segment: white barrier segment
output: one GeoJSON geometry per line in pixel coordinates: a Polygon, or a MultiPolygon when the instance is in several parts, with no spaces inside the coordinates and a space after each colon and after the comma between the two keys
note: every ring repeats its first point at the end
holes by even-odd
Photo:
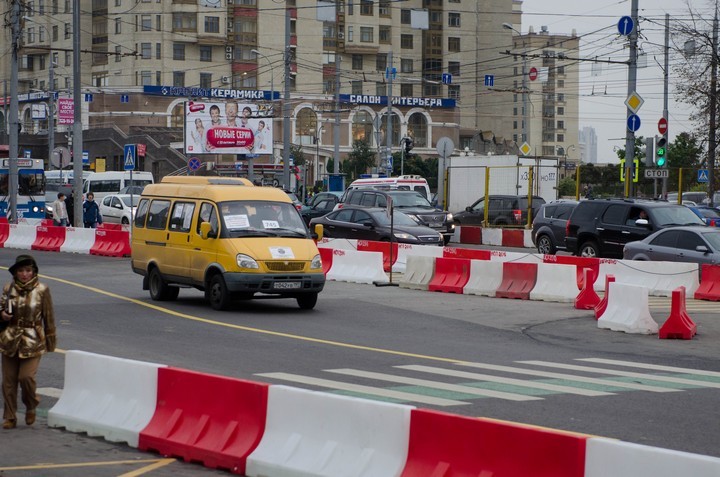
{"type": "Polygon", "coordinates": [[[37,237],[37,228],[35,225],[15,224],[9,224],[9,235],[3,246],[4,248],[8,248],[30,250],[37,237]]]}
{"type": "Polygon", "coordinates": [[[538,264],[543,263],[543,255],[531,253],[515,252],[493,250],[491,253],[490,261],[503,262],[530,263],[536,263],[538,264]]]}
{"type": "Polygon", "coordinates": [[[112,442],[126,442],[132,447],[138,447],[139,433],[148,425],[155,412],[157,399],[158,370],[162,365],[112,357],[80,351],[68,351],[65,356],[65,372],[63,392],[59,400],[48,413],[48,427],[63,427],[72,432],[85,432],[90,436],[101,436],[112,442]]]}
{"type": "Polygon", "coordinates": [[[554,302],[565,302],[570,303],[574,301],[579,292],[577,285],[577,267],[573,265],[550,263],[539,263],[537,266],[537,277],[535,286],[531,291],[529,296],[531,300],[538,300],[554,302]]]}
{"type": "Polygon", "coordinates": [[[426,245],[398,244],[398,257],[392,267],[392,271],[396,273],[405,273],[406,269],[408,256],[413,255],[438,258],[443,257],[443,247],[426,245]]]}
{"type": "Polygon", "coordinates": [[[648,289],[640,286],[614,282],[609,285],[610,293],[606,310],[598,321],[598,328],[637,334],[658,334],[659,326],[652,318],[649,310],[648,289]]]}
{"type": "Polygon", "coordinates": [[[428,290],[428,286],[434,275],[436,261],[435,257],[430,257],[418,255],[411,255],[407,257],[407,262],[404,274],[399,284],[401,288],[421,290],[428,290]]]}
{"type": "Polygon", "coordinates": [[[357,250],[357,239],[342,239],[328,238],[324,238],[317,242],[317,247],[330,248],[334,249],[347,250],[357,250]]]}
{"type": "Polygon", "coordinates": [[[457,225],[454,230],[453,234],[450,239],[451,244],[452,243],[461,243],[460,236],[461,238],[461,226],[457,225]]]}
{"type": "Polygon", "coordinates": [[[41,225],[44,219],[40,218],[28,218],[22,217],[18,219],[18,224],[36,226],[41,225]]]}
{"type": "Polygon", "coordinates": [[[720,477],[720,459],[715,457],[653,447],[604,438],[589,438],[586,443],[585,472],[584,477],[676,477],[681,476],[704,477],[720,477]]]}
{"type": "Polygon", "coordinates": [[[699,265],[694,263],[678,262],[646,261],[619,260],[615,266],[615,274],[617,282],[644,286],[649,289],[650,296],[659,296],[672,297],[672,291],[681,286],[685,286],[687,295],[692,297],[699,286],[699,265]]]}
{"type": "Polygon", "coordinates": [[[526,229],[525,231],[524,229],[524,247],[529,248],[535,248],[535,246],[532,240],[532,230],[530,230],[526,229]]]}
{"type": "Polygon", "coordinates": [[[60,249],[61,252],[89,254],[91,249],[94,245],[96,236],[95,229],[87,228],[66,227],[66,237],[64,242],[60,249]]]}
{"type": "Polygon", "coordinates": [[[604,291],[605,284],[605,280],[607,275],[614,275],[617,281],[619,279],[618,275],[622,269],[619,265],[620,260],[612,259],[599,259],[600,263],[598,271],[598,276],[595,282],[594,287],[595,291],[604,291]]]}
{"type": "Polygon", "coordinates": [[[489,296],[494,297],[498,288],[502,282],[503,274],[503,263],[497,261],[475,260],[471,260],[469,279],[463,290],[463,294],[489,296]]]}
{"type": "Polygon", "coordinates": [[[498,228],[483,228],[481,233],[482,243],[484,245],[502,246],[502,229],[498,228]]]}
{"type": "Polygon", "coordinates": [[[356,477],[399,476],[404,468],[408,454],[410,417],[413,406],[385,403],[277,385],[269,387],[266,424],[263,436],[258,446],[247,458],[246,475],[250,477],[283,477],[298,476],[339,477],[356,477]]]}
{"type": "Polygon", "coordinates": [[[333,252],[333,260],[332,265],[326,276],[327,280],[343,281],[350,282],[370,284],[374,282],[389,282],[388,278],[384,271],[383,256],[382,252],[370,252],[351,250],[339,250],[335,249],[333,252]]]}

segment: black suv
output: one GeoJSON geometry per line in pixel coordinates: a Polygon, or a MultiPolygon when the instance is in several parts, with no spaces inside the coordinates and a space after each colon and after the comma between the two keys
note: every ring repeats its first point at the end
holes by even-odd
{"type": "Polygon", "coordinates": [[[452,213],[434,208],[423,195],[415,191],[362,189],[349,189],[344,196],[344,204],[366,207],[378,207],[387,208],[388,198],[392,198],[393,207],[409,216],[419,224],[433,229],[442,234],[446,245],[454,234],[455,228],[452,213]]]}
{"type": "Polygon", "coordinates": [[[567,223],[565,241],[567,250],[574,254],[587,257],[602,257],[623,258],[623,248],[626,243],[643,239],[661,228],[685,225],[705,226],[704,222],[687,207],[662,201],[648,201],[629,199],[598,199],[581,201],[574,209],[567,223]]]}
{"type": "Polygon", "coordinates": [[[539,253],[544,254],[555,254],[557,250],[565,248],[565,239],[566,225],[567,221],[575,207],[578,205],[578,201],[572,200],[559,200],[548,203],[542,205],[533,220],[533,224],[531,237],[539,253]]]}
{"type": "MultiPolygon", "coordinates": [[[[523,225],[527,223],[528,203],[528,195],[517,196],[509,195],[490,195],[488,198],[489,207],[488,214],[488,220],[491,225],[523,225]]],[[[456,224],[465,225],[482,225],[484,220],[484,212],[485,198],[482,197],[470,206],[466,207],[465,211],[459,212],[454,214],[454,219],[456,224]]],[[[533,217],[537,214],[540,206],[546,202],[541,196],[532,196],[532,211],[533,217]]]]}

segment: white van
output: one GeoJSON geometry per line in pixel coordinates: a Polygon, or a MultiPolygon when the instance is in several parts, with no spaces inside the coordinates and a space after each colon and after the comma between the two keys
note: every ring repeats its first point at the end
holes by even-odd
{"type": "Polygon", "coordinates": [[[430,201],[431,197],[430,189],[426,179],[418,175],[402,175],[404,176],[392,177],[364,178],[353,181],[348,187],[348,189],[360,188],[364,187],[382,190],[409,190],[418,192],[430,201]]]}
{"type": "MultiPolygon", "coordinates": [[[[109,194],[118,194],[124,188],[130,185],[130,171],[109,171],[94,173],[86,179],[82,192],[86,195],[92,191],[96,200],[100,199],[109,194]]],[[[133,185],[143,187],[154,182],[152,173],[143,171],[133,171],[132,175],[133,185]]]]}

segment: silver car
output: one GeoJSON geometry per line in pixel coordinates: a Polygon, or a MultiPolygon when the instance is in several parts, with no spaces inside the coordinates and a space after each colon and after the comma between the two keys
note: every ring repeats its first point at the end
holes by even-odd
{"type": "Polygon", "coordinates": [[[133,220],[136,208],[141,197],[140,195],[118,194],[112,194],[103,197],[99,205],[100,214],[103,216],[103,222],[112,223],[117,223],[127,225],[133,220]],[[132,198],[132,206],[131,203],[131,196],[132,198]]]}
{"type": "Polygon", "coordinates": [[[630,242],[625,245],[622,258],[630,260],[668,261],[677,262],[688,262],[702,264],[715,264],[720,263],[720,230],[714,227],[694,226],[683,226],[662,229],[639,241],[630,242]]]}

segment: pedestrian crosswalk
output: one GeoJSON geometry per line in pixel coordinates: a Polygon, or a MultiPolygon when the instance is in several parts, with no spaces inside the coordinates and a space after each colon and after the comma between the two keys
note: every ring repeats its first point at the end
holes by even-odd
{"type": "MultiPolygon", "coordinates": [[[[688,312],[705,313],[716,313],[720,314],[720,302],[697,300],[688,298],[686,301],[686,309],[688,312]]],[[[650,309],[659,311],[664,309],[669,312],[671,307],[671,297],[659,297],[651,296],[649,299],[649,305],[650,309]]]]}
{"type": "Polygon", "coordinates": [[[460,362],[442,367],[416,364],[392,366],[382,372],[350,368],[328,369],[317,372],[321,377],[280,372],[255,374],[256,376],[272,383],[289,383],[333,393],[398,403],[429,405],[444,407],[464,405],[478,399],[496,399],[519,402],[543,400],[553,395],[573,395],[581,397],[603,397],[628,392],[670,393],[693,389],[720,389],[720,372],[693,369],[597,358],[580,358],[568,363],[534,360],[520,361],[507,365],[473,362],[460,362]]]}

